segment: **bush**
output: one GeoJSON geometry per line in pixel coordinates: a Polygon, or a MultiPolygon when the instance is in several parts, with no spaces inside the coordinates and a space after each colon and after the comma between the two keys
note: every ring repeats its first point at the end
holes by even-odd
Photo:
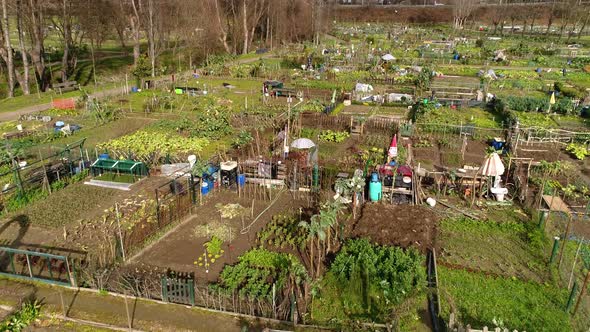
{"type": "Polygon", "coordinates": [[[404,250],[398,247],[393,247],[373,245],[366,239],[354,239],[347,242],[338,254],[330,268],[330,272],[338,283],[335,287],[339,288],[344,307],[350,316],[369,318],[373,320],[384,321],[391,316],[393,307],[400,303],[414,292],[425,287],[426,275],[424,267],[425,257],[414,249],[404,250]]]}
{"type": "Polygon", "coordinates": [[[340,143],[347,139],[350,136],[348,132],[343,131],[339,131],[325,130],[320,133],[319,138],[325,141],[330,142],[340,143]]]}
{"type": "Polygon", "coordinates": [[[34,302],[29,302],[22,305],[21,309],[6,319],[0,325],[0,331],[19,332],[25,329],[29,325],[33,322],[39,317],[41,310],[41,304],[36,301],[34,302]]]}
{"type": "Polygon", "coordinates": [[[574,99],[580,99],[584,98],[585,92],[582,90],[578,89],[574,87],[566,87],[563,82],[555,82],[554,85],[554,89],[559,92],[564,97],[566,97],[574,99]]]}
{"type": "Polygon", "coordinates": [[[580,160],[584,160],[586,156],[590,155],[588,151],[587,146],[586,144],[571,143],[566,147],[566,151],[568,152],[577,159],[580,160]]]}
{"type": "Polygon", "coordinates": [[[549,109],[549,98],[524,97],[514,96],[508,96],[505,100],[506,106],[511,110],[519,112],[541,111],[545,111],[549,109]]]}
{"type": "Polygon", "coordinates": [[[287,284],[293,280],[300,283],[307,280],[307,272],[301,263],[292,254],[279,253],[270,251],[263,249],[252,249],[239,257],[239,262],[234,265],[224,267],[220,275],[220,283],[217,285],[223,290],[229,292],[238,291],[240,295],[245,295],[254,299],[261,299],[268,298],[271,294],[274,282],[276,286],[277,291],[282,291],[287,284]]]}

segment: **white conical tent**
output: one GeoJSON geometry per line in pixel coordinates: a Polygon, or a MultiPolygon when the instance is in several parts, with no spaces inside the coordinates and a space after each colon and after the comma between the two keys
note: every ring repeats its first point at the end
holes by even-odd
{"type": "Polygon", "coordinates": [[[494,152],[485,160],[482,166],[481,171],[482,175],[487,176],[500,176],[505,172],[505,168],[501,159],[499,155],[494,152]]]}

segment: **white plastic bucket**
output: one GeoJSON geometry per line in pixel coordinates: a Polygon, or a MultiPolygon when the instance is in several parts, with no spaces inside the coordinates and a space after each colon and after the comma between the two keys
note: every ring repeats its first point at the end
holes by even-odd
{"type": "Polygon", "coordinates": [[[23,129],[23,128],[22,124],[17,124],[17,126],[16,126],[18,131],[22,131],[23,129]]]}

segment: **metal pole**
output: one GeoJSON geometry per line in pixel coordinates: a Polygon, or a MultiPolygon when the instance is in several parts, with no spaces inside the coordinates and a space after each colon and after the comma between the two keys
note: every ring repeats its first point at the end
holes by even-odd
{"type": "Polygon", "coordinates": [[[547,211],[543,211],[540,216],[540,218],[538,226],[541,230],[544,230],[545,223],[549,214],[547,211]]]}
{"type": "Polygon", "coordinates": [[[554,242],[552,250],[552,253],[549,262],[549,264],[552,264],[556,257],[559,246],[559,242],[560,238],[556,236],[555,238],[554,236],[554,242]]]}
{"type": "Polygon", "coordinates": [[[583,283],[580,293],[573,312],[573,315],[575,315],[578,309],[580,303],[583,298],[585,291],[587,287],[588,282],[590,278],[590,271],[588,271],[583,283]]]}
{"type": "Polygon", "coordinates": [[[577,282],[574,282],[572,289],[568,298],[568,299],[565,310],[567,312],[569,312],[573,303],[574,297],[575,299],[575,293],[576,295],[578,285],[577,282]]]}
{"type": "Polygon", "coordinates": [[[118,229],[119,238],[121,249],[123,259],[124,263],[126,260],[124,247],[121,229],[120,220],[119,216],[118,203],[115,203],[116,217],[116,218],[118,229]]]}
{"type": "Polygon", "coordinates": [[[564,241],[562,246],[560,250],[558,265],[559,268],[561,264],[563,259],[563,254],[565,247],[567,243],[568,238],[571,224],[572,220],[572,215],[569,215],[568,223],[567,224],[565,233],[564,237],[564,241]]]}

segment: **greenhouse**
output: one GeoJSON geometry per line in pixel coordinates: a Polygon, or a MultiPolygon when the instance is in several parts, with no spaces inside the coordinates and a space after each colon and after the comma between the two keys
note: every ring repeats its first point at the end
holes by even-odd
{"type": "Polygon", "coordinates": [[[96,177],[100,180],[115,182],[121,182],[132,183],[144,177],[149,175],[149,170],[145,164],[141,162],[130,160],[97,159],[90,167],[92,176],[96,177]]]}

